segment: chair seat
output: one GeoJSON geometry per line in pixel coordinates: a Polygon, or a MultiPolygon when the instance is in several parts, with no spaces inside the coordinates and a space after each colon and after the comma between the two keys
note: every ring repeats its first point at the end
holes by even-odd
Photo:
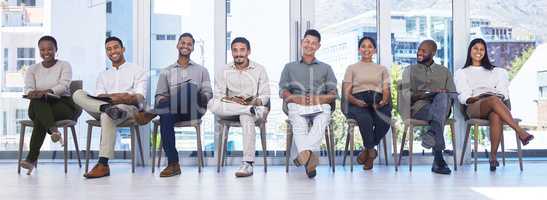
{"type": "MultiPolygon", "coordinates": [[[[404,122],[405,125],[409,125],[412,124],[414,126],[429,126],[429,122],[424,120],[420,120],[411,118],[412,119],[406,119],[404,122]]],[[[446,124],[450,124],[455,122],[457,120],[450,118],[448,120],[447,118],[446,124]]]]}
{"type": "MultiPolygon", "coordinates": [[[[72,120],[59,120],[61,121],[56,121],[55,124],[56,127],[67,127],[74,126],[78,123],[76,121],[72,120]]],[[[22,125],[30,127],[33,127],[34,125],[32,120],[22,120],[20,121],[19,121],[22,125]]]]}
{"type": "MultiPolygon", "coordinates": [[[[220,119],[219,122],[219,124],[223,124],[230,127],[241,127],[241,124],[239,120],[229,119],[220,119]]],[[[255,126],[259,126],[263,123],[267,123],[266,122],[265,120],[255,120],[255,126]]]]}
{"type": "MultiPolygon", "coordinates": [[[[131,120],[129,120],[127,121],[122,123],[116,126],[119,127],[129,127],[138,126],[140,125],[135,122],[131,120]]],[[[96,120],[88,120],[85,122],[89,125],[97,127],[100,127],[101,125],[100,121],[96,120]]]]}
{"type": "Polygon", "coordinates": [[[355,119],[347,118],[346,121],[347,124],[351,126],[357,126],[357,121],[355,119]]]}
{"type": "MultiPolygon", "coordinates": [[[[489,120],[485,119],[476,118],[473,118],[466,120],[466,123],[470,125],[487,126],[489,126],[490,123],[489,120]]],[[[519,123],[523,120],[516,118],[514,120],[518,123],[519,123]]]]}
{"type": "MultiPolygon", "coordinates": [[[[200,119],[196,120],[186,121],[182,121],[175,123],[175,127],[191,127],[200,126],[200,125],[202,122],[202,120],[200,119]]],[[[154,119],[156,120],[153,120],[154,125],[160,125],[160,120],[158,119],[154,119]]]]}
{"type": "Polygon", "coordinates": [[[467,124],[472,125],[485,126],[489,126],[489,120],[477,118],[471,118],[466,121],[467,124]]]}

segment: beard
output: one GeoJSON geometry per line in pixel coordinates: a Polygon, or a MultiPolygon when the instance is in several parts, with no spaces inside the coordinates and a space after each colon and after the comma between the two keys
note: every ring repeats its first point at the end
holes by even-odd
{"type": "Polygon", "coordinates": [[[191,53],[192,52],[188,49],[187,49],[183,49],[179,50],[179,56],[184,57],[190,57],[191,53]],[[183,54],[184,50],[187,50],[185,51],[189,53],[184,53],[183,54]]]}
{"type": "Polygon", "coordinates": [[[244,57],[236,57],[234,58],[234,62],[236,65],[240,65],[245,63],[245,61],[244,57]]]}
{"type": "Polygon", "coordinates": [[[426,64],[430,63],[433,59],[432,57],[428,56],[426,57],[425,57],[421,60],[423,61],[416,61],[421,64],[426,64]]]}

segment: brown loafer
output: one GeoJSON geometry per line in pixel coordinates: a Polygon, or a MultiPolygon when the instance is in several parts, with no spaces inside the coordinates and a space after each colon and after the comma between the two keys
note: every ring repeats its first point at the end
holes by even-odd
{"type": "Polygon", "coordinates": [[[374,149],[369,149],[368,151],[368,155],[366,160],[363,165],[363,169],[366,170],[371,170],[373,168],[373,164],[375,159],[377,156],[377,151],[374,149]]]}
{"type": "Polygon", "coordinates": [[[95,165],[92,170],[85,174],[84,173],[84,177],[88,178],[88,179],[105,177],[108,176],[110,176],[110,172],[109,167],[108,165],[101,164],[99,163],[95,165]]]}
{"type": "Polygon", "coordinates": [[[309,179],[310,178],[314,178],[316,175],[316,169],[319,163],[319,158],[318,156],[314,154],[310,151],[309,154],[310,154],[308,162],[307,161],[305,168],[306,166],[306,173],[309,179]]]}
{"type": "Polygon", "coordinates": [[[181,170],[180,165],[179,163],[170,163],[165,169],[164,168],[160,174],[160,177],[170,177],[174,176],[179,175],[181,174],[181,170]]]}
{"type": "Polygon", "coordinates": [[[139,112],[133,116],[134,120],[140,125],[144,125],[148,124],[151,120],[155,118],[157,115],[153,113],[143,112],[139,112]]]}
{"type": "Polygon", "coordinates": [[[309,160],[312,153],[310,150],[307,150],[300,152],[296,159],[293,160],[294,164],[298,167],[302,165],[306,165],[308,161],[309,160]]]}
{"type": "Polygon", "coordinates": [[[368,157],[368,153],[369,153],[368,149],[364,148],[360,153],[357,158],[356,161],[357,163],[362,165],[363,164],[367,161],[368,157]]]}

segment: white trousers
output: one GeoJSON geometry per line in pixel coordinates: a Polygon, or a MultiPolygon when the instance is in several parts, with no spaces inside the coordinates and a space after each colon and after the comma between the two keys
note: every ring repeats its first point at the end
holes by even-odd
{"type": "Polygon", "coordinates": [[[300,114],[306,110],[306,106],[299,105],[294,103],[288,103],[288,114],[289,120],[292,126],[293,138],[293,145],[297,148],[292,148],[291,153],[291,157],[295,158],[300,152],[307,150],[315,151],[319,151],[321,143],[327,127],[329,124],[331,117],[331,108],[329,104],[324,104],[320,106],[322,112],[312,115],[303,116],[300,114]],[[311,127],[308,125],[311,123],[311,127]]]}
{"type": "Polygon", "coordinates": [[[99,110],[101,105],[108,104],[107,102],[102,101],[98,100],[88,97],[86,92],[82,90],[77,90],[73,95],[73,101],[92,116],[101,122],[101,133],[100,150],[99,157],[103,157],[113,159],[114,155],[116,139],[116,129],[117,125],[124,122],[129,120],[133,120],[133,116],[138,112],[138,107],[131,105],[119,104],[115,106],[127,112],[128,118],[127,120],[119,122],[115,121],[111,118],[105,113],[103,113],[99,110]]]}
{"type": "Polygon", "coordinates": [[[208,104],[208,109],[213,113],[218,116],[222,118],[227,117],[239,116],[239,120],[241,124],[243,135],[243,161],[254,162],[255,158],[256,133],[255,126],[255,116],[250,112],[251,106],[247,106],[235,103],[231,103],[223,102],[217,99],[211,99],[208,104]]]}

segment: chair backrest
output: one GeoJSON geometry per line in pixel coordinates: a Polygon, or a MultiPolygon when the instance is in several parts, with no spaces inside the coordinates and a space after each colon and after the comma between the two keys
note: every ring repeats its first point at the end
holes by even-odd
{"type": "Polygon", "coordinates": [[[410,118],[411,114],[411,99],[405,99],[402,94],[402,80],[398,80],[396,84],[397,94],[397,100],[396,98],[397,104],[397,108],[399,112],[402,119],[405,120],[410,118]]]}
{"type": "Polygon", "coordinates": [[[342,94],[341,97],[341,102],[340,107],[341,105],[341,111],[346,118],[348,117],[348,111],[349,103],[346,98],[344,94],[342,94]]]}
{"type": "MultiPolygon", "coordinates": [[[[69,88],[71,95],[75,93],[74,92],[80,89],[83,89],[83,81],[81,80],[74,80],[70,82],[69,88]]],[[[76,107],[76,114],[74,119],[72,120],[76,121],[82,113],[82,108],[76,104],[74,104],[76,107]]]]}
{"type": "Polygon", "coordinates": [[[71,95],[76,91],[80,89],[83,89],[83,81],[81,80],[74,80],[70,82],[69,88],[71,95]]]}

